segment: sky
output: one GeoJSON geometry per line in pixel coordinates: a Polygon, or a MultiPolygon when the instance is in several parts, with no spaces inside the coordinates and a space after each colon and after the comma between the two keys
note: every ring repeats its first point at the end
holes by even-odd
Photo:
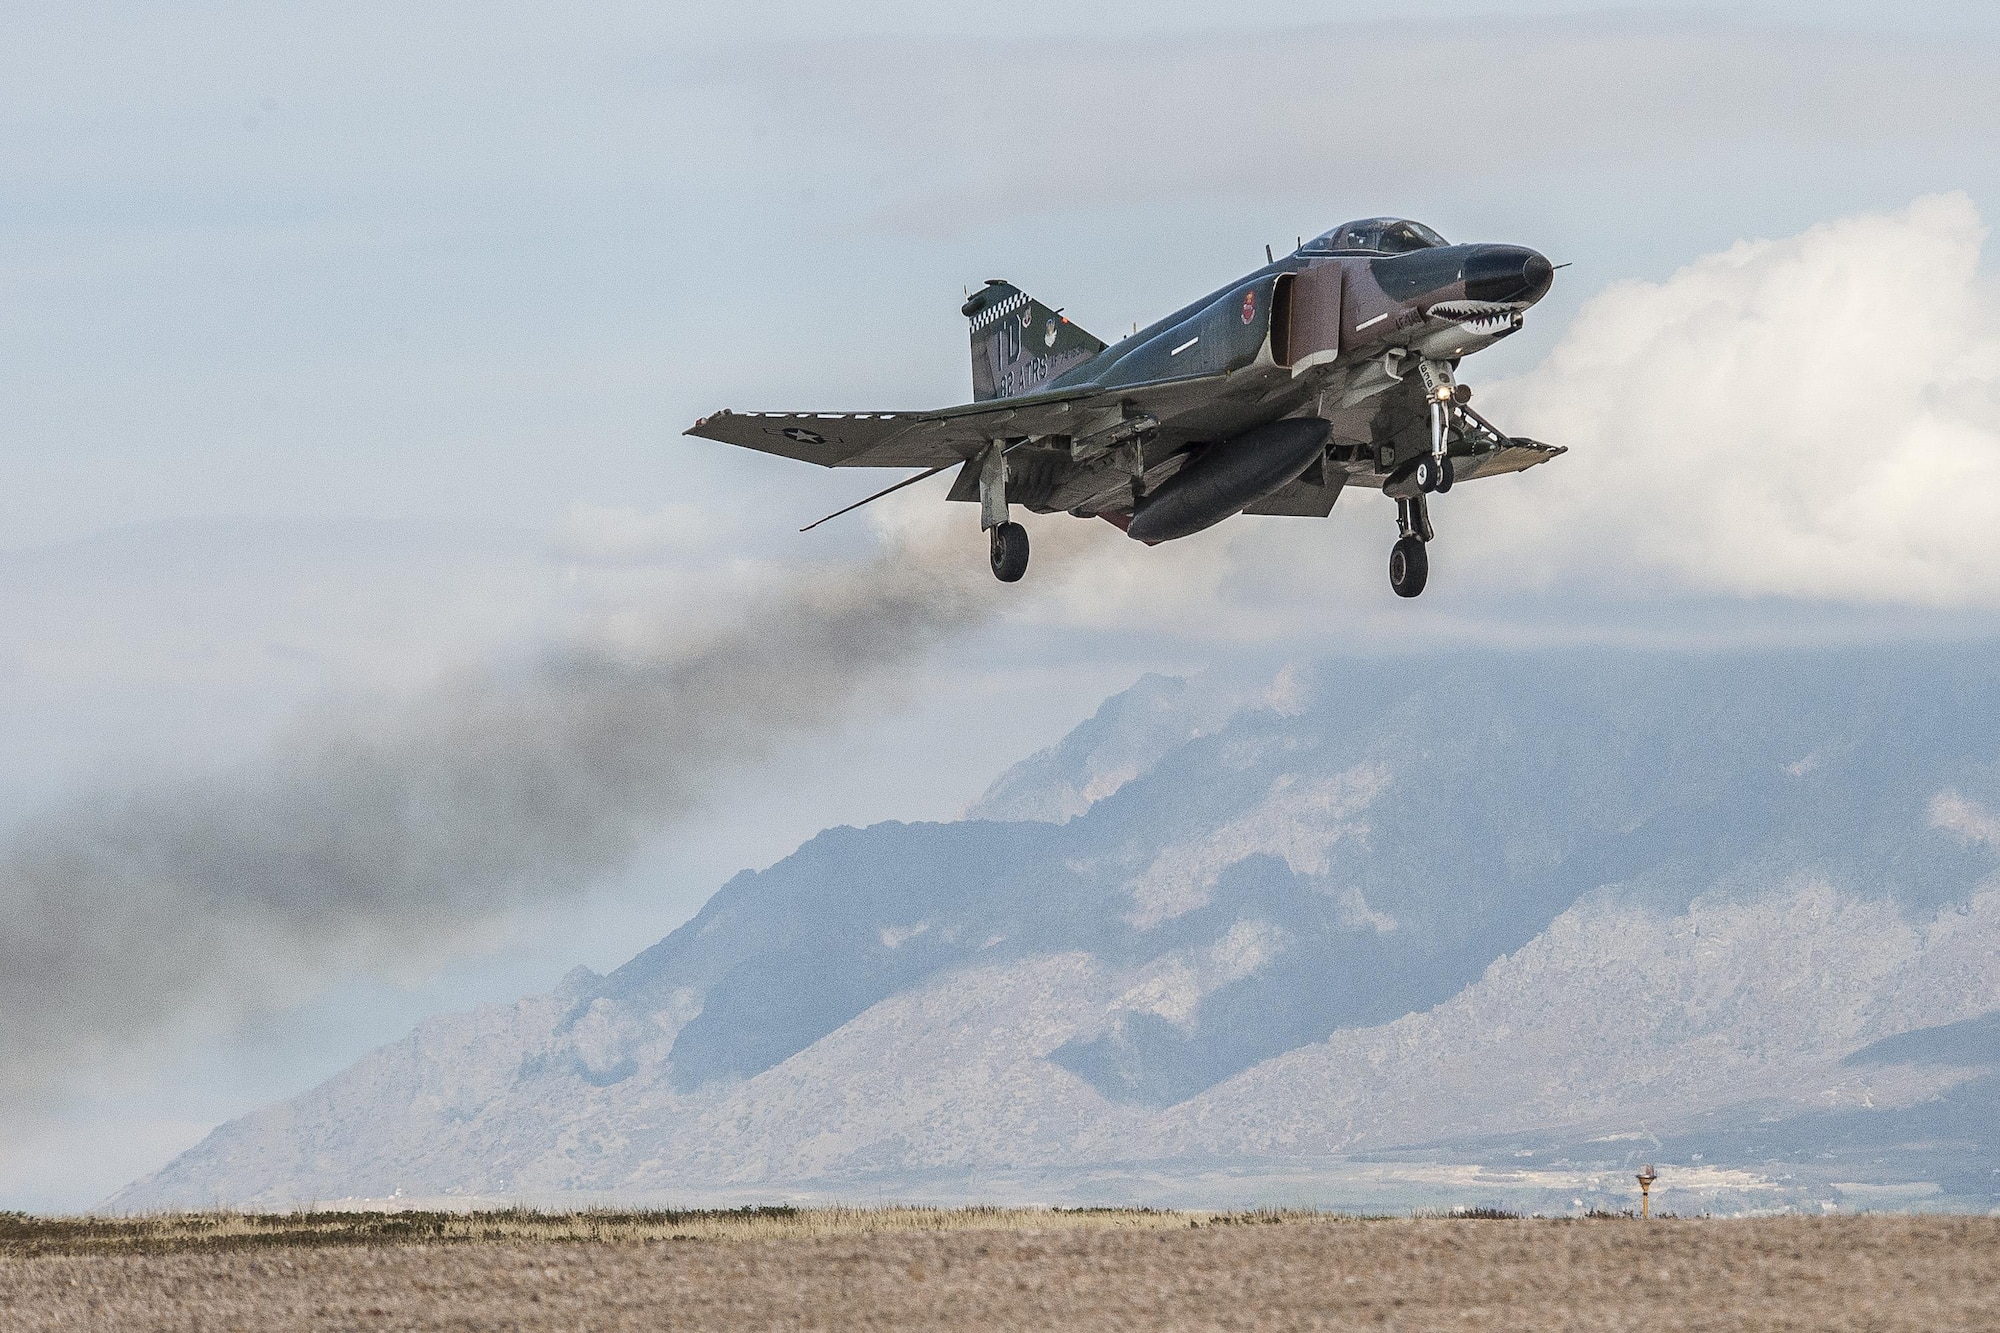
{"type": "Polygon", "coordinates": [[[0,1208],[85,1208],[243,1110],[296,1093],[428,1015],[546,989],[573,965],[611,968],[679,923],[736,870],[768,865],[824,826],[955,816],[1006,766],[1054,740],[1145,671],[1267,671],[1298,657],[1475,643],[1684,645],[1984,636],[2000,628],[2000,338],[1985,227],[2000,214],[2000,20],[1990,6],[1407,4],[1368,13],[1295,3],[1024,3],[992,11],[915,1],[727,5],[10,5],[0,20],[0,889],[13,923],[0,943],[0,1208]],[[1572,453],[1440,501],[1430,590],[1406,604],[1385,587],[1390,507],[1351,496],[1327,523],[1252,519],[1146,552],[1103,525],[1040,520],[1028,581],[991,586],[972,509],[942,504],[942,479],[803,536],[795,529],[890,479],[807,467],[680,436],[713,409],[913,409],[967,396],[963,291],[1002,275],[1112,339],[1349,217],[1413,215],[1454,238],[1528,243],[1570,266],[1522,333],[1465,367],[1485,414],[1572,453]],[[384,788],[417,795],[420,818],[361,820],[384,788]]]}

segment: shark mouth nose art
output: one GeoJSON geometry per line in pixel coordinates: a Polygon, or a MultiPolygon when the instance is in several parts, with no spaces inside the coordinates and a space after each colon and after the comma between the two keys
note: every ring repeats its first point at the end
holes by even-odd
{"type": "Polygon", "coordinates": [[[1468,332],[1477,336],[1494,337],[1513,331],[1522,325],[1526,302],[1500,302],[1468,300],[1438,302],[1428,307],[1427,314],[1433,317],[1458,323],[1468,332]]]}

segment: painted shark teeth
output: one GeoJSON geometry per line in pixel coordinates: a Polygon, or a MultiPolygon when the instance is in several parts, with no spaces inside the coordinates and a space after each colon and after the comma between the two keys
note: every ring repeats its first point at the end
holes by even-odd
{"type": "Polygon", "coordinates": [[[1493,302],[1467,299],[1436,302],[1428,308],[1428,313],[1447,318],[1462,319],[1516,312],[1527,309],[1527,304],[1520,302],[1493,302]]]}
{"type": "Polygon", "coordinates": [[[1473,300],[1456,300],[1435,303],[1426,310],[1429,316],[1459,323],[1471,334],[1490,336],[1518,327],[1525,304],[1516,302],[1493,302],[1473,300]]]}

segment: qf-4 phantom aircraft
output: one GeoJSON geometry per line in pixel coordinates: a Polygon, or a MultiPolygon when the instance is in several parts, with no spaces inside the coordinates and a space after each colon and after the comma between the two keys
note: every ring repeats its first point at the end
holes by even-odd
{"type": "Polygon", "coordinates": [[[1427,499],[1468,480],[1525,470],[1565,450],[1503,433],[1469,407],[1470,390],[1456,379],[1461,359],[1515,332],[1551,285],[1555,268],[1539,252],[1508,244],[1451,245],[1429,227],[1404,219],[1376,218],[1347,224],[1114,344],[1107,344],[1004,280],[990,280],[960,308],[970,322],[974,402],[934,411],[816,412],[719,412],[694,424],[693,435],[828,466],[925,469],[849,509],[948,469],[959,469],[947,498],[979,504],[995,576],[1010,583],[1023,577],[1030,557],[1027,532],[1009,517],[1009,507],[1101,517],[1148,545],[1194,534],[1238,513],[1326,517],[1349,485],[1378,489],[1397,501],[1398,529],[1388,571],[1396,594],[1417,597],[1428,579],[1427,543],[1434,537],[1427,499]]]}

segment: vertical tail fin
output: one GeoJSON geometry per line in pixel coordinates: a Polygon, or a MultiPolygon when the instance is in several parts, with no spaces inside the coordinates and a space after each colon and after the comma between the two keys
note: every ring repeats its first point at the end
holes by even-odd
{"type": "Polygon", "coordinates": [[[1051,380],[1097,355],[1106,344],[1004,280],[992,279],[962,306],[962,313],[969,318],[974,399],[980,401],[1016,396],[1039,389],[1051,380]]]}

